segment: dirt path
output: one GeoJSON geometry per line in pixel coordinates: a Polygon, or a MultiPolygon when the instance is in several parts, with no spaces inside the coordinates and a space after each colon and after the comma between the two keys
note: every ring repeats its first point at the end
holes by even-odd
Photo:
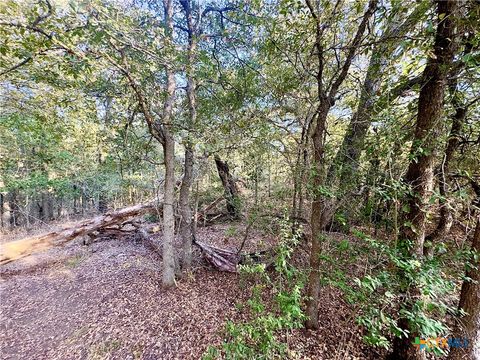
{"type": "Polygon", "coordinates": [[[234,312],[234,304],[238,298],[237,275],[220,273],[203,269],[196,272],[195,278],[183,280],[177,288],[167,291],[160,287],[159,259],[141,245],[125,240],[113,240],[93,244],[87,248],[75,244],[64,250],[63,259],[43,268],[37,266],[33,272],[14,274],[12,270],[3,272],[0,286],[1,296],[1,339],[2,359],[199,359],[208,345],[221,340],[218,331],[223,327],[223,320],[234,312]]]}

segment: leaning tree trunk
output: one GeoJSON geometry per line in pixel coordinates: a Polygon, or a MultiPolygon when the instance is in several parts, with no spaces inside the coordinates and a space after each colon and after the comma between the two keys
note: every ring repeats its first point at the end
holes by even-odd
{"type": "Polygon", "coordinates": [[[467,267],[466,276],[462,286],[459,304],[459,310],[463,311],[466,315],[461,319],[454,332],[453,338],[468,339],[468,348],[451,348],[448,359],[450,360],[473,359],[480,359],[480,214],[477,218],[477,223],[472,244],[472,250],[475,254],[472,259],[472,263],[467,267]]]}
{"type": "MultiPolygon", "coordinates": [[[[354,176],[358,169],[358,165],[368,131],[374,118],[384,107],[376,102],[384,77],[382,75],[384,72],[389,60],[401,39],[419,20],[426,10],[427,2],[423,2],[417,5],[417,6],[403,23],[399,24],[398,19],[393,21],[387,28],[385,32],[379,40],[372,53],[370,58],[366,76],[362,85],[361,89],[359,102],[346,131],[342,144],[336,156],[329,169],[328,176],[330,181],[336,181],[340,187],[340,194],[346,193],[350,189],[356,187],[354,176]]],[[[388,101],[392,101],[411,86],[415,85],[415,81],[411,82],[408,81],[403,84],[403,87],[395,88],[390,95],[388,101]]]]}
{"type": "Polygon", "coordinates": [[[456,151],[460,142],[459,136],[463,125],[465,121],[467,112],[467,107],[458,105],[458,100],[454,100],[455,113],[452,120],[452,124],[443,160],[439,167],[438,173],[439,181],[439,190],[442,200],[440,208],[440,216],[437,226],[434,231],[425,238],[424,251],[425,255],[432,255],[435,242],[447,236],[453,223],[453,216],[447,199],[448,193],[448,185],[450,178],[450,164],[456,151]]]}
{"type": "MultiPolygon", "coordinates": [[[[412,257],[421,261],[423,254],[423,250],[425,235],[426,219],[429,208],[429,201],[433,188],[434,163],[437,153],[437,140],[440,134],[444,95],[448,73],[453,60],[454,48],[456,0],[449,0],[445,1],[437,1],[437,12],[438,22],[434,46],[434,54],[428,61],[423,73],[423,79],[419,99],[416,126],[410,154],[412,159],[407,170],[404,180],[411,190],[406,196],[403,208],[410,209],[404,215],[401,225],[398,244],[401,252],[407,259],[412,257]]],[[[417,347],[411,346],[416,336],[422,335],[414,331],[407,318],[400,318],[399,325],[409,333],[408,337],[402,338],[398,337],[394,340],[392,357],[396,359],[425,359],[425,352],[417,347]]],[[[403,289],[405,300],[403,307],[407,312],[411,312],[420,296],[420,289],[413,287],[403,289]]],[[[403,277],[401,270],[399,276],[403,277]]]]}
{"type": "Polygon", "coordinates": [[[240,217],[240,202],[238,190],[236,183],[231,173],[227,162],[222,161],[218,155],[215,155],[215,161],[218,173],[224,188],[225,197],[227,202],[227,210],[229,214],[232,218],[236,219],[240,217]]]}

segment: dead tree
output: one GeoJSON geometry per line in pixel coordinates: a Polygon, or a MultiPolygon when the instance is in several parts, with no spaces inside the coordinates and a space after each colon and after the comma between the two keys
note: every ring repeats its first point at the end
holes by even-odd
{"type": "Polygon", "coordinates": [[[224,190],[224,195],[226,199],[227,203],[227,210],[229,215],[234,219],[238,219],[240,216],[240,203],[239,192],[235,181],[231,173],[227,162],[222,161],[218,155],[215,155],[215,161],[218,173],[222,183],[224,190]]]}
{"type": "Polygon", "coordinates": [[[10,242],[3,244],[0,250],[0,265],[5,264],[10,262],[53,247],[62,245],[71,240],[77,237],[90,234],[96,231],[109,229],[111,227],[122,223],[131,218],[145,213],[154,209],[154,203],[148,203],[146,204],[141,204],[125,208],[115,211],[109,212],[104,215],[80,222],[72,226],[64,228],[58,231],[51,232],[43,235],[10,242]]]}

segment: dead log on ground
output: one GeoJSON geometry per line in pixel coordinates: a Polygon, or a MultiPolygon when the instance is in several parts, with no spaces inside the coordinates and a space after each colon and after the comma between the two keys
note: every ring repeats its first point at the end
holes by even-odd
{"type": "Polygon", "coordinates": [[[106,213],[105,215],[98,216],[92,219],[82,221],[69,227],[42,235],[6,243],[1,245],[0,254],[0,265],[2,265],[38,252],[46,250],[52,247],[61,245],[79,236],[82,236],[123,223],[128,219],[145,213],[154,210],[155,202],[150,202],[145,204],[141,204],[106,213]]]}
{"type": "Polygon", "coordinates": [[[256,263],[265,263],[267,268],[268,267],[273,264],[275,253],[275,249],[271,249],[255,252],[242,254],[238,251],[233,251],[219,248],[199,241],[194,236],[193,243],[201,249],[204,256],[209,263],[217,270],[236,273],[238,265],[251,262],[256,263]]]}
{"type": "Polygon", "coordinates": [[[203,223],[204,227],[207,224],[205,224],[208,220],[209,216],[208,212],[217,207],[221,202],[225,200],[225,199],[222,195],[204,208],[196,213],[196,222],[199,223],[197,222],[203,223]]]}

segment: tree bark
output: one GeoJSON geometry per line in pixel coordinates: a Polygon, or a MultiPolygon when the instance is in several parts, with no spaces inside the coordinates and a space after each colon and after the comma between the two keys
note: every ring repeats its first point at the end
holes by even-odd
{"type": "Polygon", "coordinates": [[[314,153],[313,160],[313,171],[314,175],[312,180],[314,191],[312,202],[312,208],[310,221],[312,234],[309,266],[310,264],[310,271],[308,283],[308,299],[306,311],[308,318],[305,325],[309,329],[318,329],[318,308],[320,288],[320,266],[321,244],[324,237],[324,231],[327,224],[325,218],[330,212],[324,205],[329,203],[322,198],[318,190],[322,185],[322,179],[321,174],[323,162],[324,145],[323,141],[325,132],[326,120],[330,106],[328,103],[324,103],[317,117],[317,124],[314,131],[313,140],[314,153]]]}
{"type": "Polygon", "coordinates": [[[452,124],[443,160],[439,167],[438,175],[439,179],[439,192],[442,199],[440,203],[440,216],[437,226],[433,232],[426,237],[424,247],[424,251],[425,255],[433,255],[433,246],[435,242],[447,236],[453,223],[453,216],[447,199],[450,167],[451,160],[452,160],[460,141],[459,136],[466,118],[467,108],[463,106],[458,106],[458,102],[454,100],[454,105],[456,108],[455,113],[452,120],[452,124]]]}
{"type": "Polygon", "coordinates": [[[477,219],[476,229],[473,238],[471,250],[476,254],[472,258],[472,264],[467,267],[466,278],[462,285],[459,306],[459,310],[463,311],[466,315],[460,319],[453,334],[454,338],[460,339],[464,338],[468,340],[468,348],[464,349],[454,347],[450,349],[448,360],[475,359],[480,359],[480,215],[477,219]]]}
{"type": "Polygon", "coordinates": [[[224,188],[224,193],[227,203],[227,209],[228,213],[232,218],[236,219],[240,217],[240,202],[237,185],[230,172],[230,170],[227,162],[222,161],[218,155],[215,155],[215,161],[218,173],[224,188]]]}
{"type": "MultiPolygon", "coordinates": [[[[444,96],[448,73],[453,60],[454,50],[456,0],[449,0],[445,1],[437,1],[437,12],[438,22],[434,46],[434,56],[429,58],[423,73],[421,90],[419,96],[417,120],[410,155],[411,159],[404,181],[411,188],[404,199],[404,207],[408,208],[403,217],[400,229],[398,245],[401,252],[406,258],[416,258],[422,261],[425,235],[426,218],[429,208],[429,200],[433,187],[433,177],[434,163],[437,153],[437,139],[440,135],[444,96]]],[[[425,359],[425,352],[412,344],[416,336],[421,336],[410,325],[407,319],[401,317],[399,324],[403,329],[409,332],[409,336],[405,338],[395,338],[393,345],[393,352],[392,356],[396,359],[425,359]]],[[[420,294],[419,288],[414,287],[403,289],[406,300],[403,306],[407,311],[412,309],[420,294]]],[[[403,276],[400,271],[399,276],[403,276]]]]}
{"type": "MultiPolygon", "coordinates": [[[[174,285],[175,281],[175,255],[173,246],[175,234],[174,204],[175,198],[175,142],[170,130],[173,107],[175,96],[175,90],[176,84],[174,71],[168,66],[166,67],[167,83],[167,99],[165,100],[162,120],[164,140],[163,144],[165,167],[164,198],[163,217],[163,232],[164,236],[163,253],[163,275],[162,282],[164,286],[169,287],[174,285]]],[[[173,7],[172,0],[164,0],[165,20],[169,35],[169,40],[173,42],[173,7]]],[[[159,128],[162,125],[158,124],[159,128]]]]}
{"type": "MultiPolygon", "coordinates": [[[[103,214],[108,210],[108,201],[105,192],[105,188],[102,186],[99,193],[98,200],[98,211],[103,214]]],[[[111,96],[107,95],[105,102],[105,115],[103,120],[104,126],[109,126],[111,122],[111,118],[112,116],[111,112],[112,106],[112,100],[113,100],[111,96]]],[[[103,147],[105,146],[101,137],[98,144],[98,165],[101,171],[103,170],[102,167],[104,166],[105,160],[103,153],[103,147]]]]}
{"type": "Polygon", "coordinates": [[[192,242],[193,238],[192,217],[192,213],[190,205],[190,192],[193,176],[194,152],[191,144],[186,144],[185,148],[184,171],[182,182],[180,189],[179,202],[181,218],[179,227],[183,245],[183,253],[182,268],[185,270],[189,270],[191,266],[192,256],[192,242]]]}
{"type": "MultiPolygon", "coordinates": [[[[424,254],[431,256],[433,253],[434,243],[440,239],[445,238],[448,234],[453,223],[453,215],[451,211],[448,197],[448,185],[450,181],[450,164],[459,145],[460,141],[460,135],[465,122],[468,109],[468,105],[463,103],[458,82],[458,78],[461,68],[456,66],[450,73],[450,79],[449,88],[452,99],[452,104],[455,110],[452,120],[451,130],[448,138],[442,163],[437,168],[436,175],[439,185],[439,192],[441,196],[440,205],[440,216],[437,226],[433,232],[427,236],[424,246],[424,254]]],[[[462,54],[464,57],[472,52],[473,45],[472,40],[474,33],[470,31],[465,31],[462,42],[465,46],[462,54]]]]}
{"type": "Polygon", "coordinates": [[[292,202],[292,206],[291,219],[293,220],[292,227],[292,231],[295,232],[298,226],[298,222],[295,220],[302,216],[303,206],[303,184],[305,180],[305,173],[307,164],[308,150],[307,152],[309,133],[309,124],[311,124],[312,119],[315,114],[308,114],[302,127],[302,131],[299,145],[298,146],[295,166],[294,171],[294,190],[292,202]]]}
{"type": "Polygon", "coordinates": [[[164,240],[163,245],[163,273],[162,282],[164,286],[169,287],[174,285],[175,281],[175,259],[174,248],[175,226],[174,210],[175,194],[175,176],[174,172],[175,162],[174,156],[175,144],[173,137],[167,132],[163,146],[164,151],[165,171],[164,194],[163,219],[163,236],[164,240]]]}

